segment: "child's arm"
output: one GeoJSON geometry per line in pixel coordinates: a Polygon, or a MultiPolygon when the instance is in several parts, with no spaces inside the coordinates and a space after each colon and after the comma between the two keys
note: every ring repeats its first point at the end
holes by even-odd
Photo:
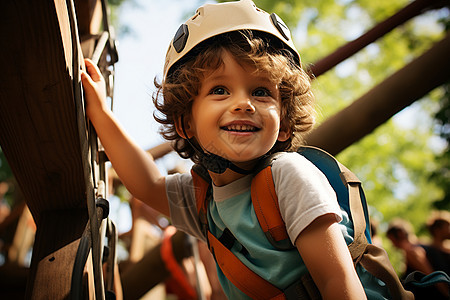
{"type": "Polygon", "coordinates": [[[86,97],[86,113],[94,126],[105,150],[116,172],[126,187],[134,197],[141,200],[162,213],[169,215],[169,210],[165,188],[165,180],[159,171],[151,156],[138,146],[124,130],[114,116],[105,103],[106,98],[105,93],[105,82],[98,68],[89,60],[85,60],[87,73],[82,71],[82,81],[86,97]]]}
{"type": "Polygon", "coordinates": [[[300,233],[295,243],[299,252],[303,259],[307,268],[311,275],[321,294],[323,299],[366,299],[365,293],[353,265],[351,257],[344,239],[336,221],[335,215],[328,214],[320,217],[315,220],[300,233]]]}

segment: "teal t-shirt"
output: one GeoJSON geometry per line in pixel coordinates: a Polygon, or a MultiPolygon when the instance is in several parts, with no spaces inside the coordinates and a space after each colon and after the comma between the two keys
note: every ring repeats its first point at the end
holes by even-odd
{"type": "MultiPolygon", "coordinates": [[[[250,182],[251,178],[245,177],[226,187],[214,187],[213,194],[215,200],[209,202],[208,217],[208,222],[211,233],[218,239],[226,228],[231,231],[236,240],[231,250],[244,264],[254,272],[280,289],[285,289],[308,272],[297,249],[286,250],[282,251],[275,248],[268,240],[260,226],[251,200],[250,182]],[[243,246],[246,251],[241,251],[243,246]]],[[[389,299],[389,294],[384,284],[358,265],[357,272],[361,280],[368,299],[389,299]]],[[[217,266],[219,279],[226,295],[230,299],[251,299],[231,283],[217,266]]],[[[339,224],[347,244],[351,243],[353,234],[351,221],[345,211],[341,209],[342,220],[339,224]]]]}
{"type": "MultiPolygon", "coordinates": [[[[235,196],[223,201],[210,201],[208,219],[211,233],[219,238],[226,227],[231,231],[237,240],[234,244],[231,250],[246,266],[259,275],[279,288],[283,289],[287,287],[298,278],[307,271],[296,248],[285,251],[280,251],[276,249],[270,244],[259,225],[253,206],[250,199],[250,188],[243,193],[235,196]],[[296,267],[293,269],[293,262],[296,267]],[[243,246],[246,251],[242,251],[243,246]]],[[[250,299],[230,282],[217,267],[220,281],[225,293],[229,299],[250,299]]]]}

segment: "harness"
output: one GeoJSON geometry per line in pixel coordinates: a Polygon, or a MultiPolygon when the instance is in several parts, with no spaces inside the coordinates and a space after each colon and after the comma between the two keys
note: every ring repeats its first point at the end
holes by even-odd
{"type": "MultiPolygon", "coordinates": [[[[348,245],[354,264],[360,263],[372,274],[387,284],[394,299],[411,299],[412,294],[404,290],[383,249],[370,244],[370,230],[367,206],[360,180],[350,171],[327,153],[319,149],[311,147],[301,147],[298,152],[309,160],[324,173],[336,193],[339,204],[349,215],[353,224],[353,241],[348,245]]],[[[230,231],[226,229],[218,239],[210,232],[207,217],[208,204],[212,197],[211,179],[206,169],[199,165],[194,165],[191,171],[195,188],[195,194],[200,222],[209,247],[220,269],[230,282],[252,299],[321,299],[320,294],[309,273],[303,276],[286,289],[282,290],[267,281],[251,270],[234,255],[230,250],[234,243],[234,237],[230,231]]],[[[272,163],[281,153],[277,153],[263,160],[257,170],[251,184],[251,200],[260,226],[268,240],[276,249],[287,250],[294,247],[290,241],[285,224],[281,215],[272,175],[272,163]]]]}

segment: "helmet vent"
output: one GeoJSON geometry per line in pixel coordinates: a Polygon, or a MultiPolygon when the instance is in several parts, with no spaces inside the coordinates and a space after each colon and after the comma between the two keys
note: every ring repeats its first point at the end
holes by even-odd
{"type": "Polygon", "coordinates": [[[290,38],[290,32],[287,26],[281,19],[277,14],[273,13],[270,16],[271,20],[273,24],[283,37],[287,40],[291,39],[290,38]]]}
{"type": "Polygon", "coordinates": [[[196,19],[200,14],[200,11],[197,11],[195,15],[191,17],[190,21],[191,20],[192,21],[196,19]]]}

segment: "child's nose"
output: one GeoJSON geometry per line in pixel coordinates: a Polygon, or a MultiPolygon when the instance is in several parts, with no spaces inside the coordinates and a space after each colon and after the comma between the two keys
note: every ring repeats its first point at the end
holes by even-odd
{"type": "Polygon", "coordinates": [[[237,97],[236,101],[234,102],[233,109],[234,112],[246,112],[251,113],[255,112],[255,107],[252,102],[250,98],[245,96],[239,96],[241,97],[237,97]]]}

